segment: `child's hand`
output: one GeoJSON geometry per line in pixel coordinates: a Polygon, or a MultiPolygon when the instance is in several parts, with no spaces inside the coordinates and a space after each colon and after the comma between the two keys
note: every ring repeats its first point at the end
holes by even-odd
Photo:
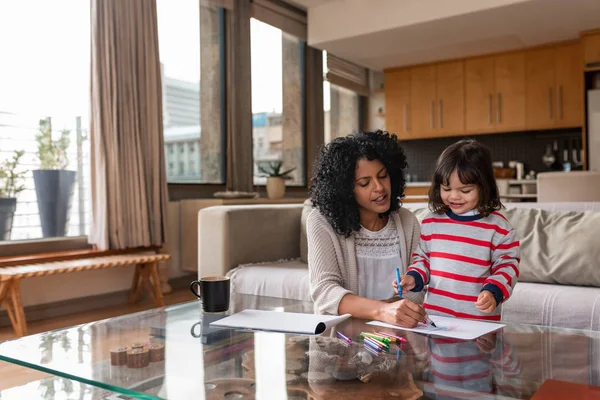
{"type": "Polygon", "coordinates": [[[495,310],[496,306],[496,301],[494,295],[490,291],[484,290],[479,295],[476,303],[476,307],[483,313],[491,313],[495,310]]]}
{"type": "MultiPolygon", "coordinates": [[[[414,278],[410,275],[402,275],[400,284],[402,288],[403,292],[412,290],[415,286],[415,282],[414,278]]],[[[398,294],[398,284],[396,278],[393,282],[393,286],[396,294],[398,294]]]]}
{"type": "Polygon", "coordinates": [[[489,333],[476,339],[475,343],[481,352],[487,354],[491,354],[495,351],[496,345],[496,333],[489,333]]]}

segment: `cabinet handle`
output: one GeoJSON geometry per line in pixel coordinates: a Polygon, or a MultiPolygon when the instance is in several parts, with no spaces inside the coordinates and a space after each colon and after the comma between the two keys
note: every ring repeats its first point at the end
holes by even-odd
{"type": "Polygon", "coordinates": [[[439,117],[439,127],[442,128],[443,128],[443,102],[440,98],[439,103],[438,115],[439,117]]]}
{"type": "Polygon", "coordinates": [[[563,113],[562,90],[562,86],[559,86],[558,89],[558,100],[557,98],[559,118],[561,121],[563,118],[563,113]]]}
{"type": "Polygon", "coordinates": [[[490,94],[488,98],[488,110],[489,120],[489,124],[491,124],[493,123],[492,118],[492,94],[490,94]]]}
{"type": "Polygon", "coordinates": [[[549,89],[548,101],[549,99],[549,118],[552,119],[553,119],[553,101],[552,103],[553,91],[551,86],[549,89]]]}
{"type": "Polygon", "coordinates": [[[408,130],[408,124],[407,120],[408,116],[407,107],[408,109],[408,104],[405,104],[404,107],[404,132],[407,132],[408,130]]]}
{"type": "Polygon", "coordinates": [[[502,123],[502,100],[501,93],[498,93],[497,96],[497,123],[500,124],[502,123]]]}
{"type": "Polygon", "coordinates": [[[433,99],[431,102],[431,106],[430,123],[431,129],[434,129],[434,112],[435,102],[433,99]]]}

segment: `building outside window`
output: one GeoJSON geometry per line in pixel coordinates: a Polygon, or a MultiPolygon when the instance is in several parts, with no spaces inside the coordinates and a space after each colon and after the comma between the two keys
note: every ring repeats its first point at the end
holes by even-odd
{"type": "Polygon", "coordinates": [[[302,94],[304,69],[303,58],[305,43],[297,38],[259,20],[251,19],[252,98],[253,148],[255,184],[265,184],[266,179],[255,176],[259,173],[256,165],[274,160],[282,160],[284,169],[297,168],[291,175],[293,179],[285,182],[289,185],[305,185],[304,161],[303,102],[302,94]]]}
{"type": "Polygon", "coordinates": [[[224,160],[225,154],[222,125],[221,89],[222,69],[220,56],[223,16],[223,9],[194,0],[157,0],[158,29],[163,89],[163,121],[165,145],[167,149],[177,145],[180,149],[174,155],[169,149],[165,156],[167,163],[191,165],[192,160],[199,168],[184,172],[184,167],[167,177],[170,183],[224,183],[224,160]]]}

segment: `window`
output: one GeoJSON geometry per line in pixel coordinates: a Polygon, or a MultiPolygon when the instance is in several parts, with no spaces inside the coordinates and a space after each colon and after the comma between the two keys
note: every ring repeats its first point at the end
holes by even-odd
{"type": "Polygon", "coordinates": [[[182,158],[191,159],[199,166],[200,173],[184,174],[181,164],[177,174],[168,176],[168,182],[207,183],[224,183],[224,160],[225,154],[222,115],[222,66],[221,55],[223,20],[223,10],[214,6],[203,4],[197,0],[157,0],[158,29],[163,89],[163,120],[165,145],[169,148],[173,143],[180,143],[179,152],[182,158]],[[189,142],[188,154],[184,148],[184,142],[189,142]]]}
{"type": "MultiPolygon", "coordinates": [[[[290,174],[293,179],[286,181],[288,185],[305,185],[304,156],[304,115],[303,98],[304,76],[304,41],[286,33],[277,28],[255,19],[251,19],[252,105],[254,171],[258,175],[258,164],[274,160],[283,160],[283,169],[297,168],[290,174]]],[[[254,184],[265,184],[266,178],[255,176],[254,184]]]]}
{"type": "MultiPolygon", "coordinates": [[[[323,86],[324,112],[325,144],[336,138],[350,134],[359,130],[360,113],[359,100],[359,95],[355,92],[340,86],[332,84],[324,79],[323,86]]],[[[326,52],[324,52],[323,59],[323,65],[324,73],[327,74],[327,59],[326,52]]]]}
{"type": "Polygon", "coordinates": [[[23,152],[14,171],[24,178],[16,186],[23,189],[16,193],[3,191],[8,180],[0,176],[0,224],[0,240],[19,240],[88,235],[91,212],[89,142],[88,137],[89,115],[90,25],[90,3],[78,0],[63,0],[59,2],[33,1],[24,2],[0,2],[0,52],[2,59],[0,78],[0,174],[12,168],[6,168],[18,151],[23,152]],[[56,142],[63,137],[66,159],[52,165],[43,165],[39,156],[36,135],[46,133],[56,142]],[[46,173],[36,171],[49,166],[64,169],[73,172],[52,172],[72,180],[70,204],[66,201],[57,203],[58,208],[48,207],[55,197],[50,194],[58,191],[56,185],[41,185],[49,182],[46,173]],[[61,210],[68,211],[62,219],[53,218],[62,215],[61,210]]]}

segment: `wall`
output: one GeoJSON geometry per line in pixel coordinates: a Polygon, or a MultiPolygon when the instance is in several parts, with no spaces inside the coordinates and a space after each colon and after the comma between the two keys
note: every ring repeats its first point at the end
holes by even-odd
{"type": "MultiPolygon", "coordinates": [[[[546,150],[546,145],[551,145],[556,140],[558,141],[560,161],[562,161],[562,152],[565,140],[569,143],[569,158],[571,158],[571,149],[574,145],[577,149],[581,149],[581,129],[566,129],[554,131],[535,131],[469,136],[490,147],[493,161],[503,161],[506,167],[511,160],[524,162],[526,172],[532,169],[538,172],[546,171],[546,168],[542,162],[542,157],[546,150]]],[[[417,175],[417,181],[429,181],[438,157],[446,147],[461,139],[461,137],[441,138],[403,141],[403,145],[407,155],[409,164],[408,173],[417,175]]]]}

